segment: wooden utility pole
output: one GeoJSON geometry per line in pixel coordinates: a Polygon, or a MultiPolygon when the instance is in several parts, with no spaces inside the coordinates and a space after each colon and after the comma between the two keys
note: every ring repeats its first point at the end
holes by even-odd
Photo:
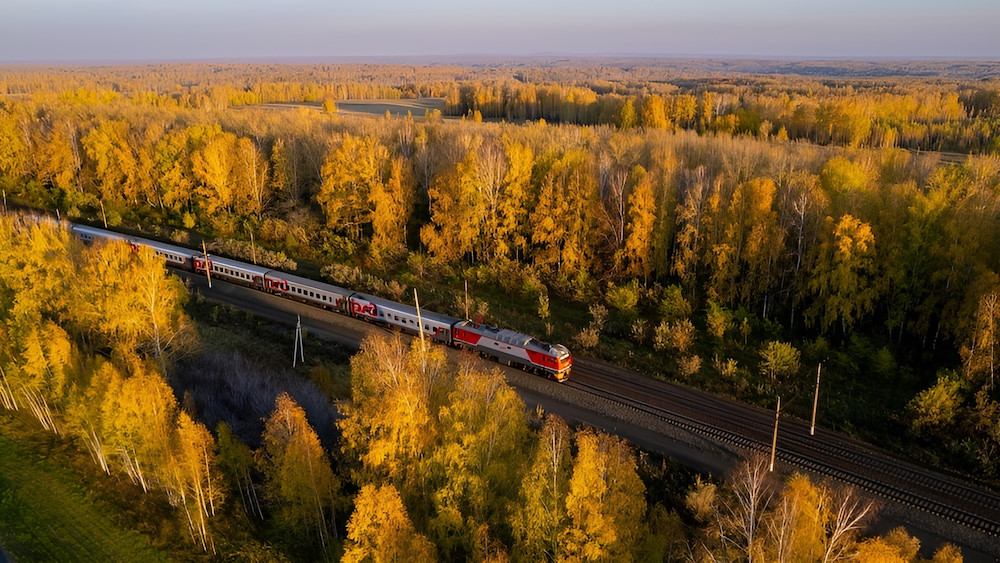
{"type": "Polygon", "coordinates": [[[7,203],[6,192],[4,188],[3,193],[3,199],[4,211],[5,215],[8,211],[7,206],[7,203]]]}
{"type": "Polygon", "coordinates": [[[465,281],[464,279],[465,291],[465,316],[466,320],[470,320],[469,313],[469,308],[468,285],[467,278],[465,281]]]}
{"type": "Polygon", "coordinates": [[[416,288],[414,288],[414,297],[418,320],[418,331],[420,339],[421,345],[421,351],[422,353],[426,352],[426,347],[424,339],[424,333],[423,329],[422,320],[417,292],[416,288]]]}
{"type": "Polygon", "coordinates": [[[304,338],[302,334],[301,317],[297,315],[297,325],[295,331],[295,340],[293,348],[293,368],[296,367],[297,359],[301,356],[301,362],[305,362],[304,353],[304,338]]]}
{"type": "Polygon", "coordinates": [[[812,413],[812,418],[810,434],[811,436],[815,434],[816,419],[818,400],[820,380],[821,364],[818,364],[817,371],[817,375],[815,388],[814,401],[812,413]]]}
{"type": "Polygon", "coordinates": [[[106,230],[108,227],[107,220],[104,206],[103,201],[104,200],[100,200],[100,203],[102,214],[103,223],[106,230]]]}
{"type": "Polygon", "coordinates": [[[208,281],[209,288],[212,288],[210,273],[210,265],[208,257],[207,250],[204,240],[202,240],[204,262],[206,274],[208,281]]]}
{"type": "Polygon", "coordinates": [[[776,444],[778,429],[778,424],[780,413],[780,395],[778,398],[775,418],[775,422],[772,443],[769,472],[774,472],[774,466],[776,454],[776,444]]]}

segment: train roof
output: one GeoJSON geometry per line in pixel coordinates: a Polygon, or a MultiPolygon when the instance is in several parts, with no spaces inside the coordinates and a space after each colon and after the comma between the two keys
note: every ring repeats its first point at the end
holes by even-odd
{"type": "Polygon", "coordinates": [[[146,238],[128,235],[116,232],[83,225],[73,224],[72,231],[84,233],[106,239],[111,239],[129,241],[141,241],[142,244],[161,251],[182,255],[188,257],[201,254],[196,251],[175,245],[151,240],[146,238]]]}
{"type": "Polygon", "coordinates": [[[106,238],[123,239],[127,238],[125,235],[115,232],[93,227],[85,226],[87,225],[72,224],[71,231],[80,232],[88,234],[92,236],[98,236],[102,238],[106,238]]]}
{"type": "MultiPolygon", "coordinates": [[[[381,308],[411,315],[416,316],[416,307],[409,305],[400,303],[361,293],[355,293],[355,296],[368,301],[381,308]]],[[[422,319],[431,320],[440,323],[451,325],[459,321],[459,319],[425,309],[421,308],[420,315],[422,319]]]]}
{"type": "MultiPolygon", "coordinates": [[[[213,255],[210,252],[207,257],[214,267],[227,267],[233,269],[251,273],[255,275],[263,276],[271,270],[268,268],[245,263],[241,261],[213,255]]],[[[202,258],[204,254],[196,252],[192,255],[198,258],[202,258]]]]}
{"type": "Polygon", "coordinates": [[[186,248],[166,243],[163,243],[146,239],[141,239],[145,245],[160,251],[169,252],[189,257],[198,255],[199,253],[191,249],[186,248]]]}
{"type": "Polygon", "coordinates": [[[356,292],[351,290],[323,282],[318,281],[277,270],[269,270],[268,275],[274,277],[279,277],[291,283],[323,291],[340,294],[346,297],[356,292]]]}

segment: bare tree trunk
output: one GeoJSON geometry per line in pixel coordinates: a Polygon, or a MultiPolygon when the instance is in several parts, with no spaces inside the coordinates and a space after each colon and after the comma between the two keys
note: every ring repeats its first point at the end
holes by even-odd
{"type": "Polygon", "coordinates": [[[109,468],[104,450],[99,438],[92,427],[85,436],[85,442],[95,461],[106,474],[110,474],[109,468]]]}
{"type": "Polygon", "coordinates": [[[44,397],[38,392],[23,386],[21,390],[27,404],[34,417],[38,420],[44,429],[49,430],[58,435],[61,434],[56,426],[50,409],[44,397]]]}
{"type": "Polygon", "coordinates": [[[0,366],[0,401],[7,410],[19,410],[18,404],[6,378],[5,373],[0,366]]]}
{"type": "Polygon", "coordinates": [[[768,474],[768,460],[762,455],[758,453],[746,461],[738,470],[733,485],[735,504],[729,507],[729,519],[740,541],[740,547],[745,553],[748,561],[758,561],[762,560],[758,531],[762,517],[770,502],[772,494],[767,482],[768,474]]]}
{"type": "Polygon", "coordinates": [[[852,534],[861,528],[861,522],[873,508],[873,504],[869,502],[862,506],[860,499],[854,498],[853,491],[847,490],[838,506],[837,512],[824,554],[823,563],[845,559],[849,558],[848,548],[852,542],[850,542],[852,534]]]}

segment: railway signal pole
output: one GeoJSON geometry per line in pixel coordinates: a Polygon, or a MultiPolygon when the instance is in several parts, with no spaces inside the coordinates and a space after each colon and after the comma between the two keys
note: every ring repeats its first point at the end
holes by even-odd
{"type": "Polygon", "coordinates": [[[769,471],[772,472],[774,471],[774,466],[776,454],[776,444],[778,429],[778,423],[780,415],[780,406],[781,404],[779,395],[778,399],[775,417],[775,422],[772,443],[769,471]]]}
{"type": "Polygon", "coordinates": [[[297,325],[295,331],[295,340],[293,350],[293,368],[296,367],[297,359],[301,356],[301,362],[305,362],[304,353],[304,338],[302,334],[301,317],[297,315],[297,325]]]}
{"type": "Polygon", "coordinates": [[[811,427],[810,431],[810,435],[813,436],[815,432],[816,420],[816,416],[818,403],[818,399],[820,380],[821,364],[818,364],[817,370],[817,374],[814,398],[814,402],[813,406],[811,427]]]}

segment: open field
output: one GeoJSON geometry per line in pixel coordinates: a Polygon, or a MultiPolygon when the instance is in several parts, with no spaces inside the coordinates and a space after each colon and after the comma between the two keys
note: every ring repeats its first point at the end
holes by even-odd
{"type": "MultiPolygon", "coordinates": [[[[338,113],[383,115],[387,112],[396,117],[406,116],[410,112],[416,119],[424,116],[425,112],[437,110],[443,112],[445,108],[445,101],[441,98],[420,98],[418,99],[385,99],[363,100],[344,100],[336,102],[338,113]]],[[[268,103],[250,106],[235,106],[236,110],[242,107],[253,107],[274,110],[283,110],[299,108],[306,108],[321,111],[321,102],[291,102],[289,103],[268,103]]]]}
{"type": "Polygon", "coordinates": [[[387,111],[394,116],[404,116],[409,112],[415,117],[422,117],[426,111],[438,110],[444,112],[445,102],[443,98],[420,98],[418,99],[382,100],[346,100],[337,102],[337,112],[352,113],[366,113],[384,115],[387,111]]]}

